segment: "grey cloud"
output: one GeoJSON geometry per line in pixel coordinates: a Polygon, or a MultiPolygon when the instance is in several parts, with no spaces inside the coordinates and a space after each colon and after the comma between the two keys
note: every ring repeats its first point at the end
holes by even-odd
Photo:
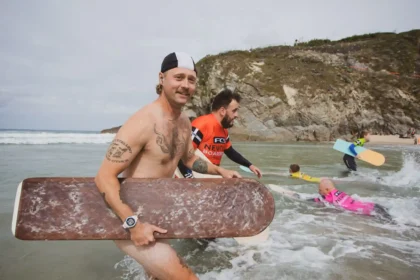
{"type": "Polygon", "coordinates": [[[118,125],[136,110],[157,97],[154,90],[161,61],[166,54],[173,51],[184,51],[190,53],[196,61],[208,54],[216,54],[223,51],[293,43],[295,39],[309,40],[315,38],[337,39],[361,33],[387,31],[403,31],[420,27],[420,22],[417,13],[420,9],[418,1],[309,1],[193,1],[131,1],[127,2],[107,1],[85,1],[76,0],[67,2],[57,1],[8,1],[3,3],[0,12],[0,92],[0,128],[12,125],[21,128],[78,129],[101,129],[109,126],[118,125]]]}

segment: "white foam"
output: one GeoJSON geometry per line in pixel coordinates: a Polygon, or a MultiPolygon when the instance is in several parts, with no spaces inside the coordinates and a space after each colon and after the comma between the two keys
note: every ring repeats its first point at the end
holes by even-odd
{"type": "Polygon", "coordinates": [[[403,230],[409,229],[402,226],[411,226],[420,227],[420,197],[372,197],[368,199],[366,198],[357,198],[363,201],[372,201],[380,204],[388,208],[388,213],[392,216],[394,221],[398,224],[400,229],[403,230]]]}
{"type": "MultiPolygon", "coordinates": [[[[395,228],[389,230],[382,227],[384,225],[370,217],[365,217],[342,211],[331,212],[329,208],[322,208],[319,212],[301,213],[309,204],[301,203],[290,209],[279,210],[271,226],[270,237],[268,241],[255,246],[238,246],[230,239],[219,239],[209,244],[205,251],[215,258],[221,260],[208,262],[197,252],[201,250],[188,250],[188,254],[184,259],[188,262],[193,262],[192,269],[196,270],[194,264],[197,257],[202,258],[199,265],[201,271],[208,271],[199,273],[199,278],[207,280],[220,279],[224,280],[243,279],[307,279],[308,274],[318,279],[331,279],[326,276],[330,273],[340,273],[339,267],[337,272],[332,265],[339,259],[358,258],[371,259],[378,256],[378,249],[383,248],[379,253],[384,259],[395,259],[409,266],[409,258],[413,256],[413,261],[417,263],[420,258],[420,242],[413,240],[409,241],[403,234],[395,234],[396,225],[387,225],[395,228]],[[277,277],[265,277],[270,272],[277,277]],[[397,251],[401,254],[394,257],[393,251],[397,251]]],[[[126,257],[115,266],[123,269],[124,273],[123,279],[145,279],[143,270],[135,261],[126,257]]]]}
{"type": "Polygon", "coordinates": [[[0,131],[0,144],[18,144],[35,145],[58,144],[103,144],[110,143],[116,134],[85,133],[74,133],[52,132],[30,131],[0,131]]]}
{"type": "Polygon", "coordinates": [[[127,279],[134,280],[140,280],[147,279],[146,276],[144,269],[133,259],[130,257],[126,255],[121,261],[115,264],[114,268],[117,269],[119,268],[123,270],[123,274],[120,279],[129,280],[127,279]]]}
{"type": "MultiPolygon", "coordinates": [[[[360,168],[360,172],[351,175],[348,181],[366,181],[378,184],[378,177],[384,178],[390,185],[380,183],[381,187],[375,193],[357,188],[353,190],[348,186],[348,194],[357,199],[378,203],[388,208],[396,223],[388,223],[375,218],[336,209],[332,204],[321,207],[315,204],[295,200],[273,193],[276,198],[276,213],[273,221],[270,225],[270,236],[266,242],[251,246],[239,246],[231,239],[218,239],[207,247],[204,254],[198,250],[182,249],[188,252],[186,259],[194,271],[200,271],[199,278],[208,280],[213,279],[231,280],[245,279],[335,279],[334,275],[342,275],[350,273],[349,277],[358,277],[357,272],[347,271],[348,265],[336,266],[349,260],[355,260],[375,264],[371,266],[398,262],[404,268],[420,264],[420,244],[418,240],[420,223],[420,199],[416,186],[420,187],[418,173],[420,165],[416,154],[405,153],[400,171],[379,171],[369,168],[360,168]],[[211,261],[202,255],[210,256],[211,261]]],[[[292,185],[281,184],[282,187],[298,192],[302,199],[317,196],[314,184],[296,180],[292,185]]],[[[142,279],[142,271],[137,264],[130,263],[126,271],[133,272],[130,279],[142,279]]]]}
{"type": "Polygon", "coordinates": [[[335,246],[332,248],[328,254],[334,258],[334,259],[343,257],[349,254],[354,254],[358,255],[358,254],[366,249],[364,246],[358,246],[356,245],[354,240],[344,240],[340,242],[337,242],[335,246]]]}
{"type": "Polygon", "coordinates": [[[386,185],[390,187],[414,188],[420,188],[420,157],[418,153],[414,152],[408,152],[406,151],[402,153],[403,161],[401,169],[397,171],[380,172],[379,170],[375,170],[363,168],[359,168],[357,173],[351,173],[349,177],[345,178],[340,178],[340,181],[362,181],[381,184],[382,185],[386,185]]]}
{"type": "Polygon", "coordinates": [[[381,183],[389,186],[404,187],[420,187],[420,163],[418,160],[418,155],[414,153],[403,153],[403,166],[399,171],[395,172],[390,172],[390,174],[381,178],[381,183]]]}

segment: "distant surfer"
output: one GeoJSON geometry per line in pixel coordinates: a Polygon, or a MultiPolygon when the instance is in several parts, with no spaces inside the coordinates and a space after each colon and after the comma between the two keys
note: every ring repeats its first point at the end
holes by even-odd
{"type": "Polygon", "coordinates": [[[319,193],[321,196],[321,198],[316,198],[310,199],[310,201],[319,202],[323,202],[331,204],[339,208],[361,214],[368,215],[372,215],[376,213],[385,219],[390,221],[392,218],[391,216],[384,207],[378,204],[371,202],[364,202],[354,199],[350,196],[344,192],[336,189],[333,183],[330,179],[322,178],[319,185],[319,193]]]}
{"type": "Polygon", "coordinates": [[[198,279],[178,255],[172,247],[162,239],[155,240],[153,232],[166,233],[165,229],[137,220],[137,214],[120,197],[120,184],[117,176],[122,173],[122,177],[149,178],[172,178],[179,161],[182,160],[187,167],[199,173],[220,175],[225,178],[242,177],[235,171],[227,170],[207,162],[194,155],[194,148],[191,142],[191,123],[188,117],[182,111],[183,106],[189,101],[196,88],[197,75],[194,61],[188,54],[175,52],[168,55],[164,58],[159,75],[159,83],[156,88],[158,96],[157,100],[143,107],[127,120],[125,124],[120,128],[109,148],[95,179],[95,183],[102,194],[106,203],[119,217],[123,221],[122,226],[130,232],[131,240],[115,240],[116,245],[124,252],[136,260],[148,274],[159,279],[198,279]]]}
{"type": "Polygon", "coordinates": [[[365,143],[370,141],[370,135],[369,131],[365,130],[361,131],[358,138],[355,142],[351,144],[349,148],[350,150],[354,155],[354,156],[349,156],[351,155],[346,154],[344,155],[343,160],[348,169],[355,171],[357,171],[357,165],[354,157],[355,155],[356,158],[360,158],[358,154],[355,149],[356,145],[357,146],[363,147],[365,143]]]}
{"type": "Polygon", "coordinates": [[[414,138],[416,133],[416,130],[413,128],[409,128],[406,134],[405,135],[401,134],[399,134],[399,138],[414,138]]]}
{"type": "MultiPolygon", "coordinates": [[[[259,168],[254,165],[233,148],[229,136],[227,129],[233,126],[235,120],[238,116],[241,98],[239,94],[235,93],[228,89],[224,89],[216,95],[212,103],[212,113],[198,117],[192,121],[192,131],[191,138],[194,149],[199,149],[214,165],[220,165],[224,153],[229,159],[238,164],[247,167],[261,179],[262,174],[259,168]]],[[[178,167],[182,174],[186,178],[193,178],[193,172],[180,161],[178,167]]]]}
{"type": "Polygon", "coordinates": [[[319,183],[321,179],[322,178],[313,177],[306,174],[300,171],[300,166],[297,164],[291,164],[289,168],[289,171],[290,177],[295,178],[302,179],[306,181],[311,182],[319,183]]]}

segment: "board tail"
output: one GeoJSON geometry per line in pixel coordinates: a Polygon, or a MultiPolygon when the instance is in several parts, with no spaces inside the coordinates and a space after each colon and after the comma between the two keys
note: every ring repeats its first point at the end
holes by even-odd
{"type": "MultiPolygon", "coordinates": [[[[269,236],[269,232],[270,230],[268,225],[267,228],[258,234],[253,236],[247,237],[235,237],[234,239],[238,244],[243,245],[249,245],[258,244],[267,240],[269,236]]],[[[195,178],[221,178],[221,176],[216,175],[204,174],[193,172],[195,178]]],[[[207,162],[211,161],[198,149],[195,150],[195,155],[199,157],[207,162]]],[[[243,170],[248,172],[253,173],[250,169],[240,165],[241,169],[244,168],[243,170]],[[248,169],[250,171],[248,171],[244,169],[248,169]]],[[[179,171],[178,167],[176,171],[179,171]]]]}
{"type": "Polygon", "coordinates": [[[12,220],[11,230],[13,234],[14,237],[15,235],[17,221],[17,218],[19,210],[20,200],[22,185],[22,181],[18,186],[15,199],[13,215],[12,220]]]}

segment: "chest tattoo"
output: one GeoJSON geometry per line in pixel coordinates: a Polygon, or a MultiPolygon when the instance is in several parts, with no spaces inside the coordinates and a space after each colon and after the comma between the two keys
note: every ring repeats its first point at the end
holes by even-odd
{"type": "Polygon", "coordinates": [[[171,159],[172,159],[177,155],[181,154],[183,151],[185,147],[186,142],[186,138],[183,136],[182,131],[180,132],[177,126],[174,126],[171,130],[167,131],[168,135],[166,135],[163,133],[158,131],[157,129],[157,125],[155,123],[154,127],[154,131],[157,136],[156,139],[156,144],[160,147],[162,152],[166,154],[169,154],[171,159]]]}

